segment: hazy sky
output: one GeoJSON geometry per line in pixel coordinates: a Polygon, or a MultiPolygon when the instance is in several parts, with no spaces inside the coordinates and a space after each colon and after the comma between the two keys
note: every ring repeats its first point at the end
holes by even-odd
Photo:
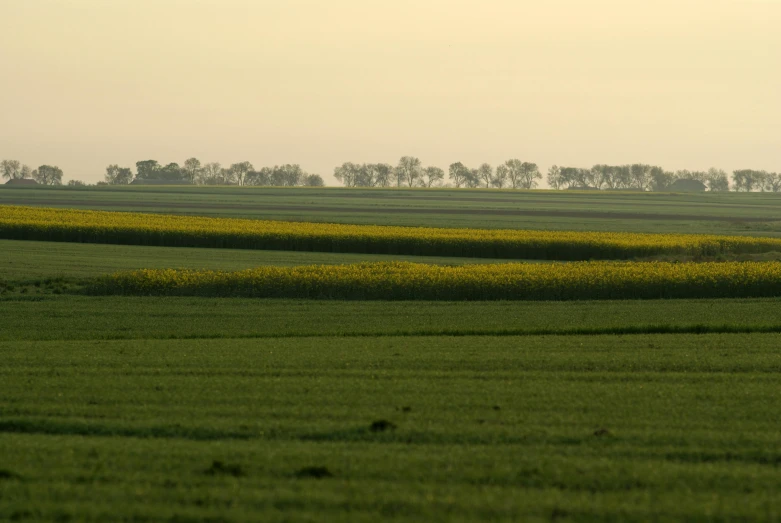
{"type": "Polygon", "coordinates": [[[552,164],[588,167],[596,163],[656,163],[669,169],[750,168],[781,171],[781,0],[0,0],[0,158],[15,158],[34,167],[44,163],[62,166],[67,178],[97,182],[110,162],[130,166],[142,159],[181,163],[190,156],[226,164],[249,159],[256,167],[293,162],[332,181],[333,167],[345,161],[395,163],[401,155],[418,155],[426,165],[497,163],[515,157],[547,167],[552,164]]]}

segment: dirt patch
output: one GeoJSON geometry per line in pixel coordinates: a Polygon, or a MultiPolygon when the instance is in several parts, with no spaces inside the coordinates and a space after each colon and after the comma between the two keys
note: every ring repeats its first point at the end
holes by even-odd
{"type": "Polygon", "coordinates": [[[386,420],[378,420],[373,422],[370,426],[370,430],[373,432],[383,432],[391,430],[394,430],[398,427],[393,422],[386,420]]]}
{"type": "Polygon", "coordinates": [[[225,475],[236,477],[241,477],[247,475],[240,465],[223,463],[222,461],[215,460],[210,467],[203,471],[205,474],[214,476],[225,475]]]}
{"type": "Polygon", "coordinates": [[[305,467],[297,471],[295,475],[299,478],[311,478],[318,479],[329,478],[334,476],[327,467],[321,466],[308,466],[310,467],[305,467]]]}

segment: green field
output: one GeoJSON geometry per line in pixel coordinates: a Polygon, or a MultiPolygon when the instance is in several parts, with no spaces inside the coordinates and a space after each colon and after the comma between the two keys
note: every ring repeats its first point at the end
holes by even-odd
{"type": "Polygon", "coordinates": [[[698,194],[544,191],[425,189],[267,188],[235,187],[173,187],[111,186],[74,189],[65,187],[11,188],[0,186],[0,204],[30,205],[144,212],[172,213],[298,221],[444,227],[537,229],[770,235],[781,236],[781,193],[706,193],[698,194]]]}
{"type": "MultiPolygon", "coordinates": [[[[781,299],[651,300],[556,302],[366,301],[94,296],[75,293],[86,279],[119,270],[145,268],[241,269],[261,265],[335,264],[396,259],[442,264],[467,264],[475,259],[103,245],[2,240],[0,244],[0,521],[117,521],[150,522],[349,521],[771,521],[781,519],[781,467],[778,378],[781,367],[781,299]]],[[[654,231],[781,234],[781,200],[768,194],[691,195],[489,191],[379,191],[128,187],[124,188],[0,190],[0,203],[15,203],[361,223],[654,231]],[[688,215],[683,219],[428,213],[469,207],[474,210],[531,209],[584,213],[621,212],[688,215]],[[262,209],[273,200],[280,206],[310,205],[334,210],[287,211],[262,209]],[[383,211],[389,207],[428,209],[424,213],[383,211]],[[230,207],[234,201],[257,209],[230,207]]]]}
{"type": "Polygon", "coordinates": [[[0,350],[2,382],[0,519],[31,520],[237,521],[395,518],[401,520],[593,520],[638,521],[676,519],[711,521],[774,519],[781,513],[778,442],[776,373],[781,371],[780,334],[443,336],[400,334],[397,327],[507,329],[519,325],[589,326],[616,313],[614,325],[639,324],[641,315],[659,323],[723,322],[725,311],[735,311],[732,324],[779,324],[778,301],[677,302],[673,309],[654,302],[565,304],[433,304],[331,304],[237,300],[81,299],[61,297],[0,301],[4,325],[0,350]],[[355,325],[365,328],[362,337],[336,334],[355,325]],[[275,336],[247,338],[254,328],[275,336]]]}
{"type": "Polygon", "coordinates": [[[116,271],[149,268],[175,268],[225,270],[238,270],[264,265],[287,266],[356,263],[367,261],[407,261],[432,264],[459,265],[469,263],[500,263],[508,261],[482,258],[468,258],[309,252],[268,251],[252,250],[131,246],[121,245],[66,243],[10,240],[0,240],[0,274],[9,280],[22,280],[49,277],[85,278],[116,271]]]}

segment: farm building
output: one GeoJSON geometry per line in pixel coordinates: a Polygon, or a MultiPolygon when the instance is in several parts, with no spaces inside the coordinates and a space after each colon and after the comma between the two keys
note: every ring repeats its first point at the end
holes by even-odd
{"type": "Polygon", "coordinates": [[[11,179],[6,182],[5,185],[12,186],[33,186],[39,184],[34,180],[25,178],[23,179],[11,179]]]}

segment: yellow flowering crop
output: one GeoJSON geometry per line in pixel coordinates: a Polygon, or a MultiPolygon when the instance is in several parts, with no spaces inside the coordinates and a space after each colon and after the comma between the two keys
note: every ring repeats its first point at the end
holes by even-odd
{"type": "Polygon", "coordinates": [[[63,209],[54,209],[12,206],[0,206],[0,237],[10,239],[175,246],[362,253],[562,260],[623,259],[664,254],[712,255],[723,253],[755,253],[781,249],[781,239],[703,235],[515,230],[491,230],[357,225],[288,222],[63,209]]]}
{"type": "Polygon", "coordinates": [[[400,262],[326,266],[280,267],[267,266],[235,272],[180,270],[143,270],[119,273],[97,279],[89,290],[95,294],[274,297],[290,298],[472,300],[548,300],[746,297],[781,296],[781,262],[670,263],[666,262],[602,262],[563,264],[524,264],[516,263],[485,265],[441,266],[400,262]]]}

